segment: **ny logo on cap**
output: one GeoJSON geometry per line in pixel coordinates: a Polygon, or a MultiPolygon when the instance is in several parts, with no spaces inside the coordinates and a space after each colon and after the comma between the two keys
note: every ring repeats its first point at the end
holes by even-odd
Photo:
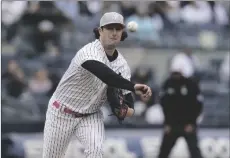
{"type": "Polygon", "coordinates": [[[113,20],[116,21],[117,20],[119,15],[118,14],[114,14],[113,16],[113,20]]]}

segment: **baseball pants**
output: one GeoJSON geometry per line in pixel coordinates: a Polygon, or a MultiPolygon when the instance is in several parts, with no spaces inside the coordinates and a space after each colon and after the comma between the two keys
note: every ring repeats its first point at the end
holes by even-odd
{"type": "Polygon", "coordinates": [[[103,115],[101,111],[85,117],[78,118],[74,118],[73,115],[65,113],[54,107],[50,104],[53,102],[50,102],[48,108],[46,115],[46,118],[44,130],[43,156],[43,158],[64,158],[67,148],[73,136],[76,136],[79,141],[81,142],[85,149],[85,154],[86,158],[103,158],[103,143],[105,138],[104,133],[104,128],[103,115]]]}

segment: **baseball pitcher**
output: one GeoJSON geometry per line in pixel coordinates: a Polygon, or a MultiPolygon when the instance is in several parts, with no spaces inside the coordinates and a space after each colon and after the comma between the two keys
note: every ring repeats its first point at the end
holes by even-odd
{"type": "Polygon", "coordinates": [[[112,108],[113,113],[122,121],[125,117],[132,116],[134,111],[133,106],[133,100],[131,92],[133,92],[140,96],[148,98],[153,94],[147,85],[139,84],[133,84],[130,80],[131,74],[130,69],[126,61],[120,52],[116,49],[116,45],[127,37],[127,32],[124,31],[125,28],[123,16],[115,12],[107,12],[101,18],[100,23],[100,27],[94,30],[96,40],[87,44],[80,49],[72,60],[68,68],[61,79],[49,102],[46,117],[44,133],[43,158],[63,158],[70,142],[74,135],[82,143],[85,148],[85,158],[103,158],[103,143],[105,136],[103,117],[102,111],[99,109],[108,101],[112,108]]]}

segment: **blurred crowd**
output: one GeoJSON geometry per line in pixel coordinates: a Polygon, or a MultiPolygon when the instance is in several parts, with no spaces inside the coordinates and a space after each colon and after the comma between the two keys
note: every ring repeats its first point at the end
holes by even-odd
{"type": "Polygon", "coordinates": [[[105,2],[96,0],[90,1],[74,1],[68,0],[66,1],[4,1],[2,4],[2,22],[3,40],[7,42],[13,42],[17,44],[20,49],[25,49],[31,52],[42,53],[46,52],[48,48],[57,50],[60,49],[61,35],[59,34],[64,34],[62,40],[66,41],[70,33],[69,30],[74,29],[80,32],[87,32],[92,33],[92,28],[98,26],[99,20],[102,14],[107,11],[115,11],[123,14],[125,18],[126,23],[133,20],[137,22],[139,25],[138,31],[130,36],[135,36],[138,40],[145,41],[159,42],[159,32],[163,29],[172,29],[177,25],[181,24],[197,26],[200,27],[204,25],[225,27],[229,27],[230,21],[230,6],[228,1],[153,1],[141,2],[137,1],[133,2],[124,1],[114,2],[109,1],[105,2]]]}
{"type": "MultiPolygon", "coordinates": [[[[75,1],[68,0],[64,1],[2,1],[2,8],[2,86],[2,121],[35,120],[44,119],[48,101],[75,52],[81,46],[93,39],[93,28],[97,27],[102,13],[109,11],[114,11],[122,13],[124,15],[126,23],[133,20],[139,24],[138,32],[130,35],[141,41],[148,41],[157,42],[160,38],[159,32],[165,29],[170,29],[179,24],[201,27],[205,25],[213,25],[224,29],[230,27],[230,6],[228,1],[177,1],[127,2],[106,2],[94,0],[95,1],[75,1]]],[[[151,68],[141,66],[133,70],[132,81],[150,85],[153,91],[153,97],[149,100],[136,97],[135,110],[136,108],[136,117],[130,118],[131,122],[135,121],[144,122],[152,124],[161,124],[163,119],[160,108],[157,102],[158,91],[160,86],[156,84],[154,74],[151,68]]],[[[213,61],[213,65],[218,65],[215,72],[207,71],[204,67],[200,67],[200,61],[194,57],[189,49],[184,49],[182,53],[176,55],[174,60],[184,63],[191,63],[185,67],[187,68],[186,72],[191,73],[199,80],[210,80],[214,77],[212,81],[216,81],[222,85],[229,85],[229,52],[224,60],[213,61]]],[[[110,117],[106,117],[110,112],[108,108],[104,108],[106,124],[114,120],[110,117]]]]}

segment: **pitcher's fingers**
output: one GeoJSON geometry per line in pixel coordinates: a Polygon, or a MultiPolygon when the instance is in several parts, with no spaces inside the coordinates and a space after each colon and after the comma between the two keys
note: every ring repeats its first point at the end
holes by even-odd
{"type": "Polygon", "coordinates": [[[152,92],[150,87],[148,90],[148,95],[151,96],[152,96],[152,92]]]}
{"type": "Polygon", "coordinates": [[[143,86],[141,90],[143,94],[146,94],[148,90],[148,88],[145,84],[145,86],[143,86]]]}
{"type": "Polygon", "coordinates": [[[145,95],[151,95],[151,89],[148,87],[146,91],[145,95]]]}
{"type": "Polygon", "coordinates": [[[152,96],[152,92],[150,88],[148,86],[148,90],[145,95],[147,96],[145,97],[151,97],[152,96]]]}

